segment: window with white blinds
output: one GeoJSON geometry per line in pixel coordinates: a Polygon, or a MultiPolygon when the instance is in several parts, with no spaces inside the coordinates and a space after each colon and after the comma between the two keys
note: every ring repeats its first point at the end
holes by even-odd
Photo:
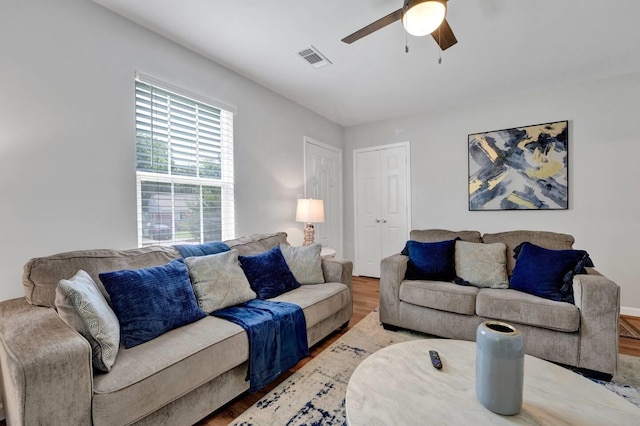
{"type": "Polygon", "coordinates": [[[234,237],[233,112],[211,105],[168,86],[138,76],[135,83],[136,115],[136,164],[138,207],[138,232],[139,246],[159,244],[185,244],[230,239],[234,237]]]}

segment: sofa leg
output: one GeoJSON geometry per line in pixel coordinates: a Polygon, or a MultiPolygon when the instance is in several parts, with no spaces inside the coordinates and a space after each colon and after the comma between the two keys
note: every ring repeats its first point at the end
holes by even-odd
{"type": "Polygon", "coordinates": [[[349,321],[346,322],[339,327],[338,328],[339,331],[345,330],[348,326],[349,325],[349,321]]]}
{"type": "Polygon", "coordinates": [[[401,328],[400,327],[393,325],[385,323],[382,323],[382,325],[385,330],[392,331],[397,331],[401,328]]]}

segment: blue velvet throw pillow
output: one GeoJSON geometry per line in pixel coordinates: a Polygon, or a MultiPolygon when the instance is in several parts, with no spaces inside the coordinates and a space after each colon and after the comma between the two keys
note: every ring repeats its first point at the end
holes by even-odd
{"type": "Polygon", "coordinates": [[[587,252],[583,250],[553,250],[540,247],[526,241],[514,249],[516,262],[510,282],[510,288],[548,299],[561,302],[574,303],[572,282],[575,274],[586,273],[585,267],[592,267],[593,264],[587,252]]]}
{"type": "Polygon", "coordinates": [[[124,270],[98,274],[101,280],[110,296],[113,309],[120,323],[121,333],[125,348],[130,348],[151,340],[175,328],[188,324],[207,316],[198,306],[189,278],[188,270],[183,259],[176,259],[165,265],[134,270],[124,270]]]}
{"type": "Polygon", "coordinates": [[[409,258],[405,279],[410,280],[454,281],[455,275],[455,245],[456,239],[438,242],[420,242],[412,240],[407,241],[406,248],[409,258]]]}
{"type": "Polygon", "coordinates": [[[229,251],[230,249],[228,245],[222,242],[217,241],[215,242],[207,242],[202,244],[194,245],[173,245],[180,253],[183,258],[216,254],[229,251]]]}
{"type": "Polygon", "coordinates": [[[252,288],[256,293],[259,299],[267,299],[272,298],[291,290],[300,287],[293,274],[290,270],[282,253],[278,245],[270,250],[256,255],[248,256],[239,256],[239,260],[252,288]]]}

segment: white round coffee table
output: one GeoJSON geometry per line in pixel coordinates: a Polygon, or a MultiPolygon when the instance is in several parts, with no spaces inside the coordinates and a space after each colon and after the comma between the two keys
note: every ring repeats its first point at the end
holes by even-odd
{"type": "Polygon", "coordinates": [[[640,408],[592,381],[566,369],[546,361],[526,355],[522,411],[514,416],[504,416],[496,414],[487,409],[477,400],[475,392],[475,342],[441,339],[422,339],[397,344],[381,349],[364,360],[355,370],[348,384],[346,395],[346,412],[348,424],[352,426],[449,424],[474,425],[527,424],[554,425],[640,425],[640,408]],[[436,370],[431,364],[428,350],[437,350],[444,366],[441,370],[436,370]]]}

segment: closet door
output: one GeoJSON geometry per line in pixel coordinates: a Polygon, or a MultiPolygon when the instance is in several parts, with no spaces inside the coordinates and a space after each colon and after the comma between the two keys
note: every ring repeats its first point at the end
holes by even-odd
{"type": "Polygon", "coordinates": [[[407,169],[408,159],[405,146],[380,150],[380,166],[382,175],[381,184],[380,209],[381,221],[380,225],[381,233],[380,259],[401,251],[406,243],[409,234],[408,223],[408,208],[407,169]]]}
{"type": "Polygon", "coordinates": [[[380,187],[381,182],[380,155],[379,150],[356,153],[356,240],[356,256],[355,267],[357,275],[379,277],[380,271],[379,267],[381,247],[381,205],[380,198],[381,194],[380,187]]]}
{"type": "Polygon", "coordinates": [[[409,145],[407,143],[354,151],[355,186],[355,209],[356,249],[355,270],[357,275],[380,277],[380,262],[382,258],[401,251],[408,237],[409,231],[409,145]]]}

